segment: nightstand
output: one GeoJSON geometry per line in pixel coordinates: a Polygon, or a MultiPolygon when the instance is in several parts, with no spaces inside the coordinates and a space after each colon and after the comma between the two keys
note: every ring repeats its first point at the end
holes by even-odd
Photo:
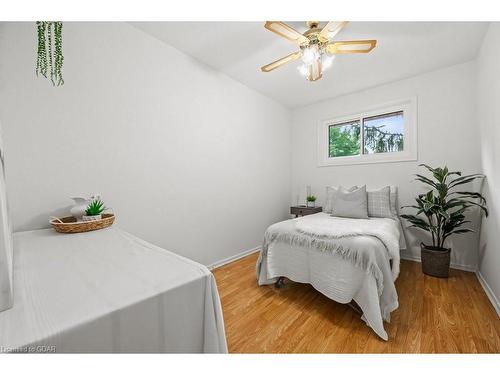
{"type": "Polygon", "coordinates": [[[296,217],[300,216],[304,216],[317,213],[322,212],[322,207],[316,207],[312,208],[304,206],[293,206],[291,207],[290,208],[290,213],[294,215],[296,217]]]}

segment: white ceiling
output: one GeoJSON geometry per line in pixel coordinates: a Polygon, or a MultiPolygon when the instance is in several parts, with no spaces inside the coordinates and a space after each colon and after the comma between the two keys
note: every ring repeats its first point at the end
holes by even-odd
{"type": "MultiPolygon", "coordinates": [[[[331,68],[323,74],[323,78],[315,82],[308,81],[297,72],[298,60],[268,73],[261,73],[260,67],[296,50],[296,46],[265,29],[262,22],[140,22],[131,24],[178,49],[290,108],[302,106],[318,101],[382,84],[474,59],[479,49],[488,23],[458,22],[351,22],[337,36],[337,40],[370,39],[378,39],[377,47],[370,54],[348,55],[337,56],[331,68]]],[[[286,22],[298,31],[303,32],[307,29],[303,22],[286,22]]]]}

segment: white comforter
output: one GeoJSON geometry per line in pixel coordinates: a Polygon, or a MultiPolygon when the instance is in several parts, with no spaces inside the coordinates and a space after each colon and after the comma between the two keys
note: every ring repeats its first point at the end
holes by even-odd
{"type": "Polygon", "coordinates": [[[363,320],[384,340],[389,339],[382,323],[390,320],[390,313],[399,306],[394,281],[399,269],[399,241],[399,221],[389,219],[345,219],[332,217],[323,213],[277,223],[271,226],[266,233],[266,238],[270,240],[263,248],[257,263],[257,274],[259,285],[274,283],[281,275],[297,282],[308,283],[328,297],[340,303],[348,303],[352,300],[356,301],[363,311],[363,320]],[[361,254],[369,262],[355,263],[353,253],[361,254]],[[291,233],[296,238],[304,238],[299,241],[288,241],[291,233]],[[269,236],[268,233],[278,233],[282,235],[269,236]],[[392,258],[392,270],[389,262],[392,258]],[[321,238],[319,247],[317,239],[321,238]]]}

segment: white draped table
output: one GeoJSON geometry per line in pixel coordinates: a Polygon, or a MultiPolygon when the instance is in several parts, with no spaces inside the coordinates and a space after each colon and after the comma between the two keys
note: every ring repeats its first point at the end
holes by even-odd
{"type": "Polygon", "coordinates": [[[31,351],[82,352],[141,352],[226,353],[227,349],[221,306],[214,277],[206,267],[168,251],[155,246],[114,227],[98,231],[78,234],[58,234],[51,229],[14,233],[14,308],[0,313],[0,351],[31,351]]]}

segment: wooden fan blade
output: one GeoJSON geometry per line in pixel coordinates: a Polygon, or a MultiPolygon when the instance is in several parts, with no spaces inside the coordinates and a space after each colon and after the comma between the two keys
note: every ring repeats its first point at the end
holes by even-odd
{"type": "Polygon", "coordinates": [[[344,54],[363,53],[367,53],[374,49],[376,45],[377,41],[375,40],[359,40],[355,41],[341,41],[333,42],[327,45],[326,48],[327,53],[332,54],[344,54]]]}
{"type": "Polygon", "coordinates": [[[273,62],[262,67],[261,66],[261,71],[265,72],[269,72],[291,61],[292,61],[296,60],[302,56],[302,52],[301,51],[297,51],[286,56],[273,62]]]}
{"type": "Polygon", "coordinates": [[[332,40],[335,35],[336,35],[347,25],[348,21],[331,21],[327,23],[327,24],[321,31],[319,35],[322,37],[327,40],[332,40]]]}
{"type": "Polygon", "coordinates": [[[322,76],[322,71],[321,62],[322,61],[318,60],[309,66],[309,73],[307,79],[310,81],[315,81],[321,78],[322,76]]]}
{"type": "Polygon", "coordinates": [[[308,44],[309,40],[304,36],[289,26],[282,22],[278,21],[267,21],[264,27],[274,33],[282,37],[299,45],[308,44]]]}

